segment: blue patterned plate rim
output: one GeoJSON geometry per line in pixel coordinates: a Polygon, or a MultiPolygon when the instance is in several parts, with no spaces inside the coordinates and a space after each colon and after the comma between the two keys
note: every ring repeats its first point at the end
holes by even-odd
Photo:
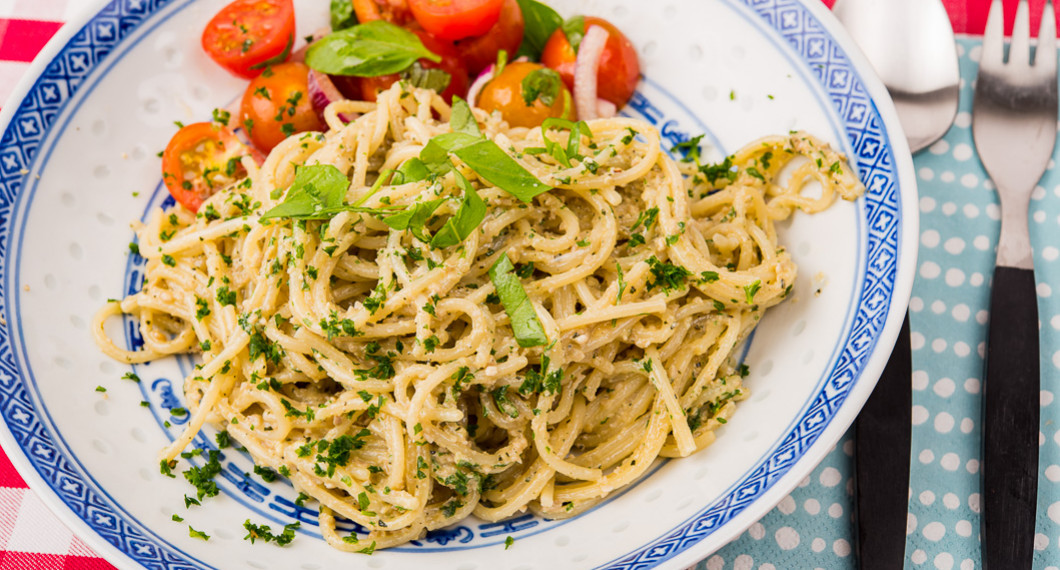
{"type": "MultiPolygon", "coordinates": [[[[737,10],[744,10],[786,42],[800,63],[812,69],[840,119],[858,169],[869,190],[865,201],[869,235],[866,273],[852,330],[835,369],[828,373],[826,384],[792,430],[766,458],[723,496],[676,527],[602,567],[618,569],[659,567],[684,568],[739,534],[768,511],[815,467],[854,419],[882,372],[909,300],[915,265],[918,213],[912,160],[887,92],[831,13],[818,0],[725,0],[737,10]],[[713,542],[702,540],[715,533],[713,542]]],[[[10,317],[10,303],[3,294],[10,286],[6,263],[18,193],[38,147],[80,83],[110,51],[172,0],[112,0],[97,12],[63,27],[35,60],[0,113],[0,266],[4,270],[0,289],[0,310],[10,317]],[[96,49],[96,60],[69,74],[66,96],[47,93],[40,79],[62,65],[60,58],[77,38],[96,49]],[[54,96],[57,107],[50,115],[37,114],[42,121],[29,120],[33,96],[46,103],[54,96]],[[107,24],[116,24],[110,43],[93,36],[89,27],[105,18],[107,24]]],[[[171,568],[206,567],[136,523],[123,520],[124,509],[106,499],[81,504],[80,511],[64,499],[60,484],[87,486],[89,494],[97,493],[61,455],[61,474],[52,473],[49,481],[31,456],[30,443],[62,455],[51,433],[27,434],[21,441],[15,437],[11,421],[26,413],[38,413],[27,394],[7,327],[0,329],[0,389],[5,397],[0,443],[29,485],[53,511],[94,549],[121,568],[160,567],[171,568]],[[115,516],[129,535],[117,538],[101,535],[101,520],[116,524],[115,516]]]]}

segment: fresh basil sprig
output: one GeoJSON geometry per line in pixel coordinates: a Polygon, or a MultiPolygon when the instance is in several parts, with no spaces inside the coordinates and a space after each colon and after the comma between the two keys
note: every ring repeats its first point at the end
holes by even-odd
{"type": "Polygon", "coordinates": [[[370,77],[402,72],[419,59],[424,58],[438,63],[442,58],[426,48],[415,34],[383,20],[376,20],[331,33],[309,47],[306,53],[306,62],[308,66],[320,72],[336,75],[370,77]]]}
{"type": "Polygon", "coordinates": [[[546,153],[554,158],[565,167],[570,167],[572,159],[581,159],[585,158],[580,154],[581,137],[583,133],[591,140],[593,135],[586,121],[575,122],[560,118],[548,118],[541,124],[542,135],[545,146],[526,149],[527,153],[536,154],[546,153]],[[548,129],[568,130],[569,134],[566,148],[556,142],[551,140],[547,135],[548,129]]]}
{"type": "Polygon", "coordinates": [[[458,183],[464,191],[464,198],[455,215],[448,219],[441,229],[436,233],[430,243],[431,248],[440,249],[462,243],[484,220],[487,210],[486,204],[477,193],[466,178],[457,171],[453,171],[458,183]]]}
{"type": "Polygon", "coordinates": [[[348,28],[358,24],[358,20],[353,10],[353,3],[349,0],[331,0],[330,5],[330,19],[331,29],[336,31],[348,28]]]}
{"type": "Polygon", "coordinates": [[[544,47],[552,33],[563,24],[564,20],[555,10],[535,0],[517,0],[524,19],[524,33],[522,42],[514,57],[527,56],[534,60],[539,60],[544,47]]]}
{"type": "Polygon", "coordinates": [[[524,77],[521,83],[521,90],[524,102],[528,106],[532,106],[535,101],[540,99],[543,104],[550,107],[554,104],[557,96],[561,93],[562,79],[558,72],[549,68],[542,68],[532,71],[524,77]]]}
{"type": "Polygon", "coordinates": [[[455,178],[464,193],[464,197],[456,213],[448,219],[432,238],[428,233],[426,227],[435,211],[449,198],[442,198],[418,203],[400,212],[383,219],[384,223],[396,230],[408,230],[421,241],[426,242],[434,249],[441,249],[462,243],[481,223],[487,213],[487,206],[464,176],[454,170],[455,178]]]}
{"type": "Polygon", "coordinates": [[[450,117],[450,125],[453,132],[462,133],[476,137],[482,137],[481,131],[468,103],[462,99],[456,97],[454,99],[450,117]]]}
{"type": "Polygon", "coordinates": [[[415,61],[412,65],[402,72],[401,77],[407,81],[413,87],[432,90],[438,93],[443,93],[447,88],[451,82],[452,76],[444,70],[436,68],[427,68],[421,65],[419,61],[415,61]]]}
{"type": "Polygon", "coordinates": [[[457,156],[483,179],[507,192],[523,202],[529,203],[536,196],[552,189],[552,187],[544,184],[504,151],[494,141],[483,139],[472,144],[454,150],[453,154],[457,156]]]}
{"type": "MultiPolygon", "coordinates": [[[[347,177],[335,166],[328,164],[300,166],[296,171],[294,181],[288,189],[284,201],[261,215],[260,220],[283,218],[305,220],[329,219],[342,211],[351,211],[379,215],[390,215],[394,210],[386,209],[363,208],[357,205],[345,205],[344,200],[349,184],[347,177]]],[[[379,176],[381,180],[390,174],[386,173],[379,176]]]]}
{"type": "Polygon", "coordinates": [[[509,318],[513,332],[518,344],[522,347],[544,346],[548,341],[547,336],[532,304],[519,278],[514,271],[514,267],[506,254],[502,254],[489,270],[489,275],[504,308],[509,318]]]}
{"type": "Polygon", "coordinates": [[[391,215],[382,221],[395,230],[409,230],[419,239],[424,242],[431,241],[430,236],[426,234],[426,225],[433,214],[448,198],[440,198],[433,200],[420,202],[396,214],[391,215]]]}
{"type": "MultiPolygon", "coordinates": [[[[418,164],[403,164],[399,171],[405,170],[422,174],[426,172],[440,176],[453,168],[449,156],[450,152],[455,155],[483,179],[524,202],[530,202],[536,195],[549,191],[551,187],[541,182],[495,143],[482,135],[467,102],[455,97],[450,122],[454,132],[433,137],[421,152],[418,159],[423,168],[418,164]]],[[[422,178],[406,180],[411,181],[429,177],[425,174],[422,178]]]]}

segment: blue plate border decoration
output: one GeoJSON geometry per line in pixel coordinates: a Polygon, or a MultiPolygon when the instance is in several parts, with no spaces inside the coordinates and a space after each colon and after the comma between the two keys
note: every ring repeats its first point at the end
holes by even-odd
{"type": "MultiPolygon", "coordinates": [[[[651,568],[680,555],[736,517],[786,475],[827,428],[859,379],[883,332],[895,290],[902,228],[900,214],[902,207],[895,157],[880,114],[850,59],[809,8],[796,0],[725,0],[737,10],[746,10],[781,37],[818,80],[840,122],[868,191],[864,203],[867,239],[858,302],[835,364],[803,414],[763,460],[715,502],[647,544],[604,566],[615,569],[651,568]]],[[[130,559],[145,567],[174,570],[209,567],[145,527],[100,489],[54,431],[46,411],[35,405],[35,381],[22,360],[24,348],[16,345],[8,327],[19,327],[17,267],[10,262],[18,257],[20,195],[53,124],[98,64],[146,21],[174,0],[112,0],[61,46],[13,114],[0,139],[0,268],[0,308],[9,326],[0,328],[0,415],[22,453],[56,498],[100,537],[130,559]]],[[[466,542],[460,533],[437,538],[440,545],[466,542]]],[[[501,524],[526,522],[518,519],[501,524]]]]}

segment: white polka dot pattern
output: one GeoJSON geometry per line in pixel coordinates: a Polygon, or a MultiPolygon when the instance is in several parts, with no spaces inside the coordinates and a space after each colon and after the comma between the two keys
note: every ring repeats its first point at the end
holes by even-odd
{"type": "MultiPolygon", "coordinates": [[[[977,41],[961,37],[959,47],[962,81],[961,108],[954,126],[946,136],[915,157],[921,226],[917,275],[910,304],[913,357],[913,436],[906,553],[906,569],[973,570],[980,559],[979,479],[981,382],[990,284],[1000,216],[995,190],[976,155],[972,138],[970,109],[980,47],[977,41]]],[[[854,569],[851,441],[849,433],[804,483],[744,535],[701,564],[696,569],[763,568],[795,568],[854,569]]],[[[1041,327],[1041,434],[1039,496],[1034,569],[1057,570],[1060,557],[1060,405],[1053,396],[1060,390],[1060,297],[1052,295],[1060,277],[1060,173],[1052,163],[1033,195],[1030,214],[1041,327]]]]}

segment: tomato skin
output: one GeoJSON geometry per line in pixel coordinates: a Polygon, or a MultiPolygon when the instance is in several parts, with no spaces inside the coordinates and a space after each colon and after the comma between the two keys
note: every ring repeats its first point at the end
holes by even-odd
{"type": "Polygon", "coordinates": [[[269,71],[252,80],[244,93],[240,107],[240,123],[257,149],[267,152],[289,136],[301,132],[323,130],[324,126],[312,106],[308,90],[308,79],[309,67],[302,63],[290,62],[270,67],[269,71]]]}
{"type": "Polygon", "coordinates": [[[408,0],[409,7],[417,22],[426,30],[438,38],[448,40],[456,40],[484,34],[496,24],[500,15],[504,0],[408,0]]]}
{"type": "Polygon", "coordinates": [[[554,117],[574,119],[573,101],[569,90],[561,85],[560,92],[551,106],[546,105],[539,99],[534,101],[532,105],[527,105],[523,97],[522,88],[522,80],[533,71],[545,68],[540,64],[525,62],[512,62],[505,67],[501,74],[485,85],[479,95],[476,106],[489,112],[498,111],[511,126],[533,128],[541,125],[546,118],[554,117]]]}
{"type": "Polygon", "coordinates": [[[292,0],[236,0],[226,6],[213,17],[204,29],[201,40],[202,48],[214,61],[234,75],[247,79],[255,78],[263,70],[251,68],[282,54],[294,40],[295,26],[295,15],[292,0]]]}
{"type": "MultiPolygon", "coordinates": [[[[597,77],[598,85],[598,97],[609,101],[620,108],[630,99],[640,78],[640,65],[636,52],[628,38],[612,24],[600,18],[585,16],[585,28],[594,25],[601,26],[610,34],[600,58],[597,77]]],[[[573,90],[576,55],[562,29],[557,29],[550,37],[543,50],[541,61],[546,66],[559,72],[566,85],[573,90]]]]}
{"type": "Polygon", "coordinates": [[[352,0],[354,12],[361,23],[382,19],[399,25],[404,26],[414,20],[406,0],[352,0]]]}
{"type": "Polygon", "coordinates": [[[505,50],[510,58],[513,58],[522,41],[524,32],[524,20],[522,12],[516,0],[504,0],[499,17],[495,25],[482,35],[465,39],[456,43],[456,47],[464,61],[470,76],[477,76],[483,69],[496,62],[499,50],[505,50]]]}
{"type": "Polygon", "coordinates": [[[206,199],[221,188],[245,176],[246,172],[241,165],[235,164],[231,175],[227,174],[229,161],[250,154],[259,164],[263,161],[260,154],[244,145],[231,130],[215,123],[201,122],[182,127],[169,142],[162,156],[162,169],[164,185],[177,202],[192,212],[196,212],[206,199]],[[204,174],[209,169],[213,174],[204,174]]]}
{"type": "MultiPolygon", "coordinates": [[[[452,42],[441,40],[432,36],[425,30],[414,28],[410,30],[418,36],[426,48],[442,58],[440,62],[435,62],[425,59],[417,60],[421,66],[428,69],[440,69],[450,74],[450,82],[441,95],[447,102],[451,103],[454,96],[466,97],[470,83],[468,72],[464,63],[452,42]]],[[[377,93],[387,89],[401,78],[399,74],[392,74],[383,76],[358,78],[360,85],[360,99],[375,102],[377,93]]]]}

